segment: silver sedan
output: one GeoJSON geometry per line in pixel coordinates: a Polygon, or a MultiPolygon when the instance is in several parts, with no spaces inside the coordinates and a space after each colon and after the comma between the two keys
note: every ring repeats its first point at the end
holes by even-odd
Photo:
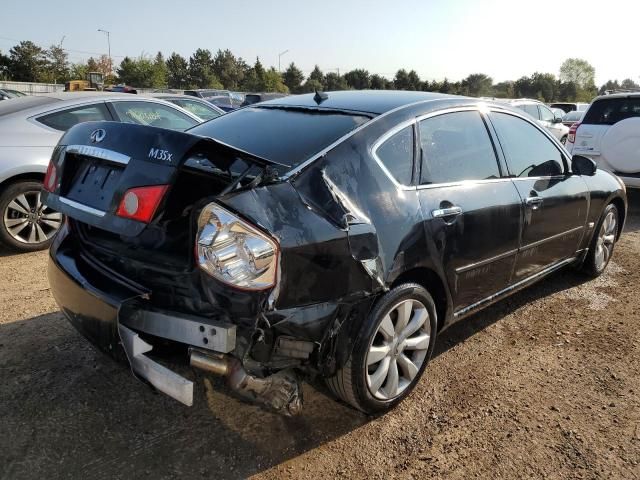
{"type": "Polygon", "coordinates": [[[62,223],[62,215],[46,207],[40,200],[41,186],[53,149],[64,132],[76,124],[87,121],[114,121],[148,125],[177,130],[185,130],[202,122],[201,118],[178,106],[161,99],[124,94],[96,92],[80,92],[76,93],[54,93],[43,96],[31,96],[7,100],[0,102],[0,243],[9,248],[20,251],[30,251],[47,248],[62,223]]]}

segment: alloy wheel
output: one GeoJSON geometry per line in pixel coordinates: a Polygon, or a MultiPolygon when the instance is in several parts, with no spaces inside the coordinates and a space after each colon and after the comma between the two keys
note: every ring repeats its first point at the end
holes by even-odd
{"type": "Polygon", "coordinates": [[[611,256],[617,233],[618,224],[615,210],[610,210],[602,223],[596,244],[595,259],[596,266],[598,270],[602,270],[607,264],[611,256]]]}
{"type": "Polygon", "coordinates": [[[372,395],[378,399],[389,400],[396,398],[414,381],[426,359],[431,335],[431,327],[428,310],[420,301],[409,299],[398,303],[386,314],[380,323],[373,337],[366,356],[367,384],[372,395]]]}
{"type": "Polygon", "coordinates": [[[19,242],[33,245],[43,243],[53,237],[59,229],[62,223],[62,214],[51,209],[42,203],[41,198],[41,192],[38,190],[32,190],[21,193],[8,203],[3,216],[4,225],[10,236],[19,242]]]}

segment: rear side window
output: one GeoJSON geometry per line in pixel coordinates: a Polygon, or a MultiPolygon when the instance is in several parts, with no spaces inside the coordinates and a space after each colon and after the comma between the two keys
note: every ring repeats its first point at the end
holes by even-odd
{"type": "Polygon", "coordinates": [[[158,103],[152,102],[130,101],[120,101],[112,103],[113,107],[121,122],[152,126],[174,130],[183,131],[199,123],[198,121],[172,107],[158,103]]]}
{"type": "Polygon", "coordinates": [[[414,148],[414,143],[413,126],[408,126],[399,131],[383,142],[377,149],[375,153],[388,171],[396,180],[399,184],[409,185],[412,179],[414,148]]]}
{"type": "Polygon", "coordinates": [[[37,118],[37,121],[51,128],[62,131],[65,131],[77,124],[89,121],[100,121],[111,120],[111,117],[104,103],[87,105],[56,112],[46,115],[37,118]]]}
{"type": "Polygon", "coordinates": [[[421,184],[429,184],[453,182],[467,180],[478,180],[491,179],[500,177],[500,173],[492,142],[484,122],[479,113],[475,111],[468,111],[445,114],[429,118],[421,121],[419,126],[422,155],[421,184]]]}
{"type": "Polygon", "coordinates": [[[209,106],[203,102],[199,102],[195,100],[185,99],[171,99],[170,102],[175,104],[206,121],[217,117],[221,115],[217,110],[209,106]]]}
{"type": "Polygon", "coordinates": [[[526,104],[522,105],[518,105],[518,108],[524,111],[532,117],[537,120],[540,118],[538,111],[537,105],[535,104],[526,104]]]}
{"type": "Polygon", "coordinates": [[[285,173],[330,145],[349,132],[368,121],[370,117],[329,111],[277,108],[246,107],[221,116],[213,122],[208,122],[191,129],[189,133],[212,138],[253,154],[288,166],[288,168],[277,168],[281,173],[285,173]]]}
{"type": "Polygon", "coordinates": [[[605,125],[612,125],[627,118],[636,117],[640,117],[640,97],[634,97],[632,98],[620,98],[602,99],[594,102],[586,113],[582,123],[586,124],[605,125]]]}
{"type": "Polygon", "coordinates": [[[508,114],[493,112],[490,117],[495,127],[501,144],[508,161],[511,174],[516,177],[532,177],[561,175],[563,171],[563,164],[562,155],[550,139],[537,128],[521,118],[508,114]]]}

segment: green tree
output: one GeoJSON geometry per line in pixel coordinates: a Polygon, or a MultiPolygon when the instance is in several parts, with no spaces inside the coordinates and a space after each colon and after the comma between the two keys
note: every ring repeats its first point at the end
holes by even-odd
{"type": "Polygon", "coordinates": [[[474,73],[476,74],[471,74],[461,82],[461,88],[464,94],[477,97],[486,96],[490,95],[492,91],[493,82],[491,77],[481,73],[474,73]]]}
{"type": "Polygon", "coordinates": [[[308,78],[308,80],[311,80],[317,82],[321,85],[322,85],[321,90],[324,89],[325,81],[325,76],[321,70],[320,69],[318,65],[315,65],[314,69],[313,69],[308,78]]]}
{"type": "Polygon", "coordinates": [[[0,51],[0,79],[7,79],[9,74],[10,66],[10,60],[9,56],[5,55],[0,51]]]}
{"type": "Polygon", "coordinates": [[[45,50],[30,41],[23,41],[10,49],[9,75],[10,79],[17,81],[34,82],[41,81],[45,75],[47,62],[45,50]]]}
{"type": "Polygon", "coordinates": [[[237,90],[244,79],[246,67],[244,60],[235,57],[230,50],[226,49],[225,51],[219,50],[218,51],[213,59],[213,72],[226,89],[237,90]]]}
{"type": "Polygon", "coordinates": [[[640,85],[639,85],[631,79],[627,78],[622,81],[620,86],[624,89],[628,89],[631,90],[640,88],[640,85]]]}
{"type": "Polygon", "coordinates": [[[560,68],[560,80],[565,83],[572,82],[576,84],[578,88],[586,89],[595,85],[595,68],[586,61],[587,60],[576,58],[569,58],[563,62],[560,68]]]}
{"type": "Polygon", "coordinates": [[[328,91],[332,91],[347,90],[349,87],[344,77],[335,72],[330,72],[325,75],[324,90],[328,91]]]}
{"type": "Polygon", "coordinates": [[[69,79],[74,80],[80,80],[85,79],[88,72],[87,64],[84,62],[79,62],[70,65],[69,72],[69,79]]]}
{"type": "Polygon", "coordinates": [[[283,83],[281,74],[272,67],[265,72],[263,77],[264,81],[262,91],[269,92],[288,93],[289,91],[288,87],[283,83]]]}
{"type": "Polygon", "coordinates": [[[388,80],[382,76],[377,74],[373,74],[370,78],[370,88],[376,90],[383,90],[391,88],[392,86],[388,80]]]}
{"type": "Polygon", "coordinates": [[[247,71],[245,75],[245,80],[243,83],[243,89],[247,91],[260,92],[264,92],[266,87],[265,76],[266,72],[263,66],[258,57],[257,56],[254,66],[247,71]]]}
{"type": "Polygon", "coordinates": [[[621,87],[618,81],[619,80],[608,80],[607,82],[600,87],[599,92],[598,90],[599,95],[603,95],[608,91],[620,89],[621,87]]]}
{"type": "Polygon", "coordinates": [[[350,87],[359,90],[365,89],[369,89],[371,85],[371,80],[370,75],[368,71],[364,69],[354,69],[354,70],[347,72],[344,77],[350,87]]]}
{"type": "Polygon", "coordinates": [[[515,93],[515,82],[511,81],[505,81],[497,83],[493,87],[493,96],[499,98],[513,98],[517,96],[515,93]]]}
{"type": "Polygon", "coordinates": [[[151,84],[153,88],[166,88],[168,84],[168,71],[165,60],[161,52],[158,52],[155,57],[153,64],[153,71],[151,80],[151,84]]]}
{"type": "Polygon", "coordinates": [[[46,54],[48,75],[53,83],[64,82],[69,78],[69,70],[68,55],[65,50],[59,46],[53,45],[46,51],[46,54]]]}
{"type": "Polygon", "coordinates": [[[167,77],[168,88],[186,89],[188,87],[189,77],[189,64],[185,58],[175,52],[174,51],[166,61],[167,77]]]}
{"type": "MultiPolygon", "coordinates": [[[[141,56],[136,59],[125,57],[121,63],[117,71],[120,81],[127,85],[133,86],[139,88],[154,88],[154,76],[156,69],[155,61],[150,59],[149,57],[141,56]]],[[[92,66],[88,64],[89,69],[92,66]]]]}
{"type": "Polygon", "coordinates": [[[405,69],[399,69],[396,73],[393,82],[395,89],[400,90],[408,90],[410,83],[408,73],[405,69]]]}
{"type": "Polygon", "coordinates": [[[303,85],[301,89],[302,93],[308,93],[316,91],[322,91],[324,87],[323,88],[323,84],[318,81],[319,80],[309,78],[303,85]]]}
{"type": "Polygon", "coordinates": [[[189,77],[190,85],[196,88],[222,88],[222,84],[218,80],[213,72],[213,60],[211,52],[209,50],[198,48],[192,55],[189,60],[189,77]]]}
{"type": "Polygon", "coordinates": [[[441,93],[447,94],[452,93],[452,86],[451,84],[446,77],[445,77],[443,81],[440,85],[438,91],[441,93]]]}
{"type": "Polygon", "coordinates": [[[283,74],[283,82],[288,88],[290,92],[295,93],[299,91],[302,83],[304,79],[304,75],[302,71],[296,66],[294,62],[291,62],[288,67],[283,74]]]}

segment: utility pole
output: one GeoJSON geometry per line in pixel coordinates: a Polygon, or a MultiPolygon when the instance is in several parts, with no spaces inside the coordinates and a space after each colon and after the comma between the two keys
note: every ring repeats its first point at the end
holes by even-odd
{"type": "Polygon", "coordinates": [[[289,52],[289,50],[288,49],[278,54],[278,71],[280,74],[281,70],[281,57],[285,54],[289,52]]]}
{"type": "Polygon", "coordinates": [[[110,32],[102,29],[98,29],[97,31],[101,32],[105,34],[106,34],[108,43],[108,48],[109,66],[109,75],[112,75],[112,61],[110,49],[110,32]]]}

